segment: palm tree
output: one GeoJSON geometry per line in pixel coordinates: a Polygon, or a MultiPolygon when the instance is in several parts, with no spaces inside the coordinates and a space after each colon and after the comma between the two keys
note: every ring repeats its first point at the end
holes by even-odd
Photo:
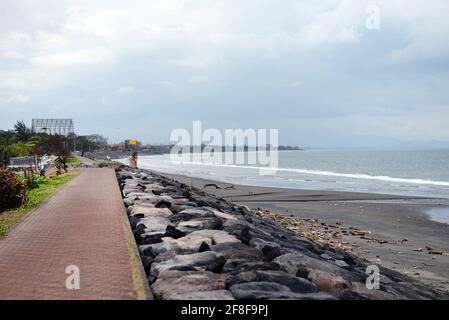
{"type": "Polygon", "coordinates": [[[14,131],[18,140],[21,141],[26,141],[32,136],[32,132],[31,129],[28,128],[23,121],[19,121],[15,124],[14,129],[14,131]]]}

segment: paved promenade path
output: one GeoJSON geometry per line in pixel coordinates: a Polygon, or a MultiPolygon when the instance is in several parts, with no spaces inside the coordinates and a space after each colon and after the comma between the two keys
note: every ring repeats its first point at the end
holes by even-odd
{"type": "MultiPolygon", "coordinates": [[[[0,299],[130,299],[147,298],[144,281],[142,279],[139,266],[140,261],[135,258],[126,218],[114,170],[90,168],[82,170],[80,174],[65,187],[44,203],[14,228],[4,239],[0,240],[0,299]],[[78,266],[80,273],[80,290],[69,290],[66,286],[66,279],[73,280],[73,269],[65,270],[69,266],[78,266]]],[[[69,281],[69,285],[76,285],[76,281],[69,281]]]]}
{"type": "Polygon", "coordinates": [[[83,157],[79,155],[75,155],[76,158],[80,160],[83,164],[92,165],[96,162],[95,161],[85,157],[83,157]]]}

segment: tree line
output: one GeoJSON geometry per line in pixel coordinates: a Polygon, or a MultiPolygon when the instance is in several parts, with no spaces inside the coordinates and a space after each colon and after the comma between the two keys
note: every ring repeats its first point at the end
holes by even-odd
{"type": "Polygon", "coordinates": [[[22,121],[18,121],[11,130],[0,130],[0,166],[6,166],[10,158],[15,157],[32,156],[37,157],[44,154],[51,154],[59,156],[65,156],[69,155],[71,151],[79,150],[80,151],[94,151],[103,148],[107,143],[107,139],[98,134],[83,136],[77,136],[73,134],[66,136],[35,132],[22,121]]]}

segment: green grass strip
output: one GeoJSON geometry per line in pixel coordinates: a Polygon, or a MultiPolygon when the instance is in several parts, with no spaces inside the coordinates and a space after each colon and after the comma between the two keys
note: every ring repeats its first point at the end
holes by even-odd
{"type": "Polygon", "coordinates": [[[63,175],[51,177],[37,187],[28,191],[28,200],[21,207],[14,209],[0,212],[0,239],[4,237],[16,223],[27,216],[31,211],[39,206],[47,199],[63,187],[80,172],[73,171],[63,175]]]}

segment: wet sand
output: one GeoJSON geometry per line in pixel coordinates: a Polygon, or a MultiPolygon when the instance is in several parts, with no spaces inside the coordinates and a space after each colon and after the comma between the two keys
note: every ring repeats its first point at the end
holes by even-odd
{"type": "MultiPolygon", "coordinates": [[[[449,291],[449,225],[430,220],[427,211],[435,205],[424,198],[417,198],[366,193],[302,190],[235,185],[202,179],[176,175],[162,174],[236,203],[244,205],[252,209],[261,208],[278,214],[288,220],[312,221],[311,229],[325,234],[332,241],[341,242],[354,253],[372,262],[401,272],[441,289],[449,291]],[[335,228],[349,230],[356,228],[370,232],[363,235],[345,234],[332,240],[335,228]],[[207,184],[214,184],[219,187],[211,186],[203,187],[207,184]],[[439,253],[444,254],[432,254],[428,252],[439,253]]],[[[439,209],[449,208],[440,204],[439,209]]]]}

